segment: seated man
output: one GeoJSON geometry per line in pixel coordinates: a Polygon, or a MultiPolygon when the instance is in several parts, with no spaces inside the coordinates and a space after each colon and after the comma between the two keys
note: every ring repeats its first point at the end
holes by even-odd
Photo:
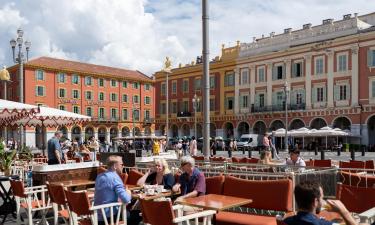
{"type": "MultiPolygon", "coordinates": [[[[124,203],[129,203],[131,200],[131,192],[125,189],[124,185],[119,175],[122,173],[123,167],[123,162],[121,156],[115,156],[113,155],[108,157],[107,162],[107,166],[108,170],[98,175],[95,182],[95,186],[94,205],[99,205],[117,202],[120,200],[124,203]]],[[[99,224],[104,224],[102,215],[98,215],[99,224]]],[[[106,216],[109,217],[109,209],[106,209],[106,216]]]]}
{"type": "Polygon", "coordinates": [[[294,166],[306,167],[306,163],[305,162],[299,155],[300,155],[300,151],[295,149],[290,151],[290,160],[289,158],[286,162],[287,165],[294,166]]]}
{"type": "MultiPolygon", "coordinates": [[[[324,203],[323,196],[323,190],[319,183],[313,182],[305,182],[297,185],[294,190],[295,198],[299,210],[295,216],[288,217],[283,221],[288,225],[332,225],[333,223],[324,219],[319,217],[318,213],[319,214],[324,203]]],[[[346,225],[355,225],[356,223],[350,213],[342,203],[341,201],[337,200],[327,200],[328,207],[330,211],[338,212],[344,220],[346,225]]]]}
{"type": "Polygon", "coordinates": [[[183,173],[179,178],[178,183],[174,185],[172,189],[175,193],[181,191],[181,196],[177,198],[177,200],[181,200],[185,198],[200,196],[205,194],[206,190],[205,176],[204,175],[199,169],[195,167],[195,161],[192,157],[188,156],[183,156],[180,161],[181,165],[181,169],[183,173]]]}

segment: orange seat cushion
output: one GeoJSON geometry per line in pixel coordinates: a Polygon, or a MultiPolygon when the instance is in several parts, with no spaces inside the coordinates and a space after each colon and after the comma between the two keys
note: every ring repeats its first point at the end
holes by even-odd
{"type": "Polygon", "coordinates": [[[61,210],[58,212],[60,216],[66,219],[69,219],[69,211],[66,209],[62,210],[61,210]]]}
{"type": "Polygon", "coordinates": [[[225,177],[221,175],[219,176],[207,177],[205,181],[206,181],[206,194],[222,194],[224,182],[225,177]]]}
{"type": "Polygon", "coordinates": [[[278,225],[274,216],[267,216],[248,214],[232,212],[222,211],[217,214],[216,215],[216,225],[278,225]]]}
{"type": "MultiPolygon", "coordinates": [[[[31,205],[32,209],[38,208],[40,207],[38,206],[43,207],[43,202],[42,200],[36,201],[37,200],[33,201],[32,200],[31,205]]],[[[19,205],[23,208],[28,208],[28,206],[26,202],[23,202],[19,205]]]]}
{"type": "Polygon", "coordinates": [[[128,176],[126,183],[127,182],[126,184],[132,185],[136,185],[138,180],[144,175],[144,174],[136,170],[130,170],[128,176]]]}

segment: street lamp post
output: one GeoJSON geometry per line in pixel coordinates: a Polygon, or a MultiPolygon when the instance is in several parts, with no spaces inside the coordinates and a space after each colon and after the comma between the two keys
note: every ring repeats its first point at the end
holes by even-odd
{"type": "Polygon", "coordinates": [[[169,122],[169,75],[171,72],[172,67],[172,63],[168,56],[166,59],[164,63],[164,67],[162,71],[165,72],[166,76],[166,125],[165,129],[166,143],[166,149],[168,146],[169,140],[168,140],[169,122]]]}
{"type": "Polygon", "coordinates": [[[194,112],[194,128],[195,138],[197,138],[197,115],[196,117],[198,106],[199,106],[200,98],[195,94],[194,93],[194,98],[192,99],[194,112]]]}
{"type": "Polygon", "coordinates": [[[288,101],[289,89],[288,84],[286,81],[284,85],[285,101],[285,137],[284,139],[285,151],[288,152],[288,103],[287,105],[288,101]]]}
{"type": "MultiPolygon", "coordinates": [[[[23,63],[28,61],[28,57],[30,48],[31,46],[31,42],[26,40],[25,42],[23,38],[24,31],[20,28],[17,31],[17,37],[16,39],[12,39],[11,38],[10,43],[12,50],[13,59],[14,63],[18,63],[19,65],[19,101],[24,104],[24,86],[23,67],[23,63]],[[26,57],[25,58],[24,53],[23,46],[25,46],[26,53],[26,57]],[[16,48],[18,45],[18,50],[16,53],[16,48]]],[[[20,143],[22,147],[24,143],[24,132],[22,124],[20,127],[20,143]]]]}

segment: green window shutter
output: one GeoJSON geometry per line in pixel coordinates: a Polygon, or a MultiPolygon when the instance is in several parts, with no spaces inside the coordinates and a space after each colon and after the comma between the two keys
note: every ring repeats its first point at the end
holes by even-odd
{"type": "Polygon", "coordinates": [[[337,101],[340,99],[340,86],[339,85],[335,85],[334,88],[334,100],[337,101]]]}
{"type": "MultiPolygon", "coordinates": [[[[255,107],[259,107],[259,94],[257,94],[259,93],[255,94],[255,102],[254,103],[255,107]]],[[[373,87],[375,86],[374,84],[373,87]]]]}
{"type": "Polygon", "coordinates": [[[327,87],[323,87],[323,101],[327,101],[327,96],[326,91],[327,93],[326,88],[327,87]]]}
{"type": "Polygon", "coordinates": [[[351,89],[349,84],[347,84],[346,87],[346,100],[349,100],[351,95],[351,89]]]}
{"type": "Polygon", "coordinates": [[[317,100],[317,89],[318,88],[314,87],[312,89],[312,101],[314,104],[317,100]]]}
{"type": "Polygon", "coordinates": [[[306,99],[304,98],[306,98],[306,94],[305,91],[306,93],[305,89],[301,89],[300,91],[302,100],[302,103],[306,103],[306,99]]]}
{"type": "Polygon", "coordinates": [[[296,101],[298,90],[292,90],[290,93],[290,102],[293,106],[294,105],[298,102],[296,101]]]}
{"type": "Polygon", "coordinates": [[[291,73],[292,71],[291,77],[293,77],[291,78],[296,77],[297,65],[298,64],[294,63],[292,65],[292,70],[291,73]]]}
{"type": "Polygon", "coordinates": [[[276,80],[277,78],[277,69],[274,65],[272,71],[272,80],[276,80]]]}
{"type": "Polygon", "coordinates": [[[238,108],[243,108],[243,96],[240,96],[239,101],[239,105],[240,107],[238,108]]]}
{"type": "MultiPolygon", "coordinates": [[[[38,86],[36,86],[35,89],[35,96],[38,96],[38,86]]],[[[374,86],[374,85],[373,84],[373,86],[374,86]]]]}
{"type": "Polygon", "coordinates": [[[284,64],[282,68],[282,78],[285,79],[286,77],[286,68],[287,64],[284,64]]]}
{"type": "Polygon", "coordinates": [[[372,67],[373,65],[373,50],[370,50],[370,48],[367,52],[367,63],[368,67],[372,67]]]}
{"type": "Polygon", "coordinates": [[[272,103],[270,104],[275,105],[277,104],[276,100],[277,102],[277,93],[273,92],[272,93],[272,103]]]}

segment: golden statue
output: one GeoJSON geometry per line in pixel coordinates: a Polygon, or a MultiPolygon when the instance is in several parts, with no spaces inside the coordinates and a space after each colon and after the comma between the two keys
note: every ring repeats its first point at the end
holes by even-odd
{"type": "Polygon", "coordinates": [[[3,81],[10,81],[10,75],[7,69],[6,70],[6,66],[3,66],[3,68],[0,72],[0,80],[3,81]]]}
{"type": "Polygon", "coordinates": [[[166,62],[165,60],[163,71],[166,72],[170,72],[172,68],[172,63],[169,58],[170,57],[166,57],[166,62]]]}

